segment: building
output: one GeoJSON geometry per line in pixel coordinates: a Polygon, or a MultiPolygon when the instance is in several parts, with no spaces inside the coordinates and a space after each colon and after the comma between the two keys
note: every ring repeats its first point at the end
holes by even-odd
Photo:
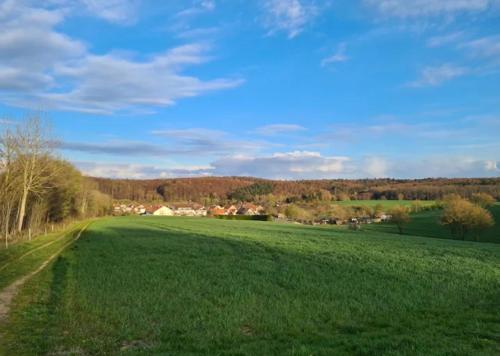
{"type": "Polygon", "coordinates": [[[236,215],[238,211],[238,208],[234,205],[232,205],[226,208],[226,215],[236,215]]]}
{"type": "Polygon", "coordinates": [[[156,207],[156,209],[153,209],[152,214],[156,216],[173,216],[174,214],[173,210],[165,206],[159,206],[161,207],[156,207]]]}
{"type": "Polygon", "coordinates": [[[213,216],[223,215],[227,215],[226,209],[222,207],[217,205],[218,206],[213,206],[209,208],[208,213],[213,216]]]}
{"type": "Polygon", "coordinates": [[[263,213],[264,212],[264,208],[262,206],[258,206],[254,204],[250,203],[245,203],[240,206],[240,207],[237,212],[238,215],[259,215],[263,213]]]}
{"type": "Polygon", "coordinates": [[[174,215],[179,216],[196,216],[196,211],[191,207],[187,206],[183,206],[181,207],[176,207],[174,211],[174,215]]]}

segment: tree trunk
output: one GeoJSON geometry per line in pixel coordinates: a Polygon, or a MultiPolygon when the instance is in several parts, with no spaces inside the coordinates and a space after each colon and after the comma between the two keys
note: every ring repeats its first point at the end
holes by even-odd
{"type": "Polygon", "coordinates": [[[9,222],[7,222],[9,221],[5,222],[5,248],[9,248],[9,222]]]}
{"type": "Polygon", "coordinates": [[[5,228],[5,232],[4,230],[5,236],[5,247],[8,248],[8,243],[10,224],[10,216],[11,218],[10,209],[10,201],[6,204],[4,217],[5,221],[4,220],[5,228]]]}
{"type": "Polygon", "coordinates": [[[27,203],[28,191],[27,189],[23,189],[23,193],[22,198],[20,204],[19,214],[18,219],[18,225],[17,229],[19,233],[20,231],[21,233],[23,225],[25,216],[26,204],[27,203]]]}

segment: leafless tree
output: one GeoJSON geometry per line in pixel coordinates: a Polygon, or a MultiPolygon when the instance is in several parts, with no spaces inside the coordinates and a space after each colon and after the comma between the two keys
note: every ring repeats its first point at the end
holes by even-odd
{"type": "Polygon", "coordinates": [[[16,142],[15,148],[17,149],[16,155],[20,172],[20,192],[17,223],[17,231],[20,232],[23,228],[26,215],[26,207],[30,194],[41,194],[47,181],[50,180],[51,173],[47,163],[48,163],[52,145],[42,124],[39,116],[33,116],[17,127],[15,136],[16,142]]]}
{"type": "Polygon", "coordinates": [[[16,146],[18,143],[13,134],[8,128],[0,135],[0,197],[1,201],[0,205],[1,215],[1,223],[5,240],[5,246],[8,247],[10,230],[11,230],[11,221],[13,214],[13,210],[18,191],[17,189],[18,183],[16,172],[16,155],[18,151],[16,146]]]}

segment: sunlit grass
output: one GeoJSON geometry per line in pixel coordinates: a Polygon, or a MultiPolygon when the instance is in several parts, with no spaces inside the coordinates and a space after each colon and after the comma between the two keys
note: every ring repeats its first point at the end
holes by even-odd
{"type": "Polygon", "coordinates": [[[313,227],[257,222],[186,218],[128,217],[106,219],[94,223],[78,242],[47,269],[28,284],[17,300],[3,344],[5,354],[82,353],[87,354],[128,352],[140,354],[242,354],[255,355],[284,354],[426,354],[493,354],[498,353],[500,325],[500,245],[402,236],[371,231],[356,232],[325,227],[313,227]]]}

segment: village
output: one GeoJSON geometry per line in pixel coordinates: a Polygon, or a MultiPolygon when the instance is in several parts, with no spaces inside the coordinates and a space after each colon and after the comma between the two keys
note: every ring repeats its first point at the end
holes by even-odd
{"type": "Polygon", "coordinates": [[[317,216],[316,217],[310,216],[306,218],[302,216],[290,213],[289,209],[283,209],[283,213],[274,212],[269,211],[261,205],[245,202],[246,203],[231,204],[227,206],[215,205],[208,207],[198,203],[184,204],[147,204],[125,203],[117,203],[113,204],[113,215],[117,216],[124,215],[157,216],[208,217],[215,217],[222,218],[226,217],[243,218],[247,217],[253,220],[264,220],[312,225],[348,225],[353,228],[358,229],[361,225],[368,224],[385,222],[391,220],[391,215],[387,214],[382,211],[376,212],[368,212],[364,209],[359,210],[353,209],[341,208],[342,211],[351,211],[347,216],[344,212],[343,217],[330,216],[329,218],[317,216]]]}
{"type": "Polygon", "coordinates": [[[215,216],[221,216],[242,215],[251,216],[264,215],[266,210],[261,206],[250,203],[244,203],[236,205],[230,205],[226,207],[216,205],[208,207],[208,208],[200,204],[170,205],[169,206],[160,204],[154,205],[133,204],[135,203],[127,204],[122,203],[113,205],[113,215],[143,215],[166,216],[183,216],[192,217],[215,216]]]}

